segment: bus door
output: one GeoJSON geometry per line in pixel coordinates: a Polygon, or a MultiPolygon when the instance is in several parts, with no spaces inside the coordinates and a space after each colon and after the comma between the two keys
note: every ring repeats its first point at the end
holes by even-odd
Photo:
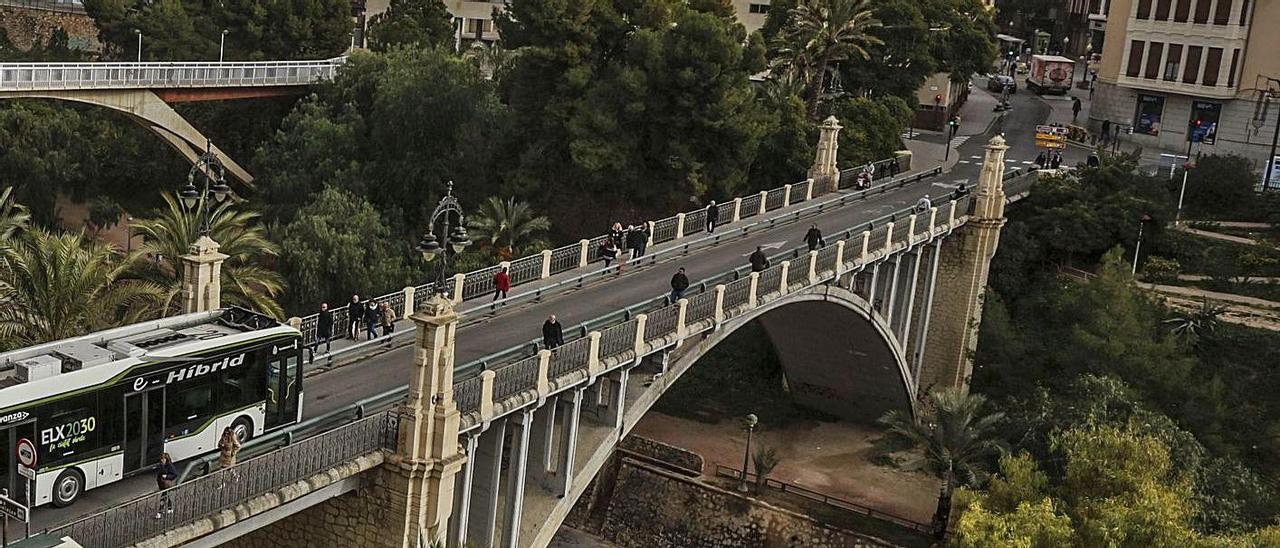
{"type": "Polygon", "coordinates": [[[298,420],[298,416],[301,380],[300,352],[289,352],[273,356],[268,365],[268,389],[266,407],[266,428],[269,429],[282,425],[294,423],[298,420]]]}
{"type": "Polygon", "coordinates": [[[164,444],[164,393],[163,386],[140,392],[125,395],[124,456],[124,472],[128,473],[158,463],[164,444]]]}
{"type": "Polygon", "coordinates": [[[7,489],[9,498],[25,505],[26,497],[27,479],[18,474],[18,466],[16,454],[18,440],[24,438],[31,441],[34,445],[40,441],[37,437],[36,426],[34,419],[21,423],[0,427],[0,488],[7,489]]]}

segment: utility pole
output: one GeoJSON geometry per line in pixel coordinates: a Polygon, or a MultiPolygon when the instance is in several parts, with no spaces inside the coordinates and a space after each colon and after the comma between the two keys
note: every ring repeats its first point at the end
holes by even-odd
{"type": "MultiPolygon", "coordinates": [[[[1275,161],[1277,149],[1277,145],[1280,140],[1280,114],[1278,114],[1275,128],[1269,154],[1267,161],[1267,169],[1263,176],[1263,190],[1270,189],[1271,175],[1276,169],[1275,161]]],[[[1273,91],[1268,88],[1267,97],[1263,100],[1270,100],[1273,95],[1280,98],[1280,91],[1273,91]]],[[[1280,79],[1269,77],[1265,77],[1269,84],[1275,84],[1280,85],[1280,79]]]]}

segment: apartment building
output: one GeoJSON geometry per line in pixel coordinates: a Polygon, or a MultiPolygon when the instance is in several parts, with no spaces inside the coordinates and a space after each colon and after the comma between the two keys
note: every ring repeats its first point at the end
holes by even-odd
{"type": "Polygon", "coordinates": [[[1272,0],[1110,0],[1103,51],[1090,117],[1095,129],[1102,120],[1133,128],[1133,143],[1149,148],[1196,153],[1237,153],[1263,163],[1270,149],[1280,104],[1273,104],[1263,120],[1258,109],[1259,89],[1267,90],[1266,77],[1280,78],[1280,1],[1272,0]]]}
{"type": "MultiPolygon", "coordinates": [[[[460,24],[460,39],[464,41],[484,40],[493,42],[499,38],[497,29],[492,19],[494,8],[501,10],[505,4],[506,0],[442,0],[451,14],[455,17],[455,23],[460,24]]],[[[770,0],[733,0],[733,4],[739,18],[749,32],[755,31],[764,25],[770,5],[770,0]]],[[[367,19],[386,10],[391,0],[367,0],[365,6],[365,15],[367,19]]]]}

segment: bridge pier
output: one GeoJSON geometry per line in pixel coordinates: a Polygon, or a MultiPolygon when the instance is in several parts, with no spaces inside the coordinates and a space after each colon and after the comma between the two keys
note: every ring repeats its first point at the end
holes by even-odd
{"type": "Polygon", "coordinates": [[[533,419],[533,412],[527,408],[507,419],[509,430],[511,430],[510,449],[507,460],[508,475],[505,496],[505,509],[502,546],[508,548],[517,548],[518,546],[525,492],[530,432],[533,419]]]}
{"type": "Polygon", "coordinates": [[[475,472],[470,491],[463,496],[471,499],[466,525],[462,529],[457,546],[464,546],[468,543],[480,546],[490,546],[494,545],[501,478],[503,448],[506,435],[506,419],[491,421],[489,428],[481,434],[476,451],[471,457],[474,462],[475,472]]]}

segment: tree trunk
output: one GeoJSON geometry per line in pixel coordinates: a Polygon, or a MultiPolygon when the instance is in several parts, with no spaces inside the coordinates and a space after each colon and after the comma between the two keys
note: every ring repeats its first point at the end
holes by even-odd
{"type": "Polygon", "coordinates": [[[810,92],[809,109],[809,115],[811,119],[816,119],[818,115],[818,108],[823,86],[825,82],[825,75],[827,67],[829,63],[830,55],[824,55],[818,65],[817,70],[816,80],[810,92]]]}
{"type": "Polygon", "coordinates": [[[938,501],[933,520],[934,534],[935,538],[939,540],[944,539],[949,523],[950,519],[954,480],[952,471],[948,470],[939,496],[938,501]]]}

